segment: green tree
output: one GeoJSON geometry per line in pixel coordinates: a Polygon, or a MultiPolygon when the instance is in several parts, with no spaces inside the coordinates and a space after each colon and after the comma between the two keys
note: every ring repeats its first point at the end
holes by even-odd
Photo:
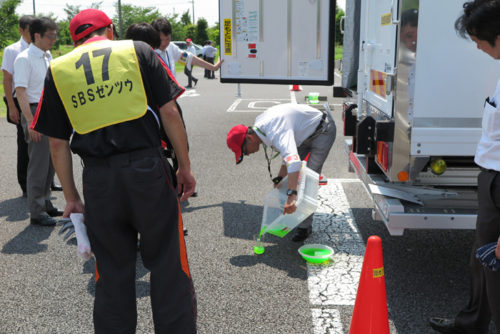
{"type": "Polygon", "coordinates": [[[196,29],[196,34],[194,39],[195,43],[203,45],[207,39],[209,39],[207,31],[208,26],[208,22],[203,18],[199,18],[197,22],[196,29]]]}
{"type": "Polygon", "coordinates": [[[194,40],[196,37],[197,26],[195,25],[190,24],[185,27],[185,38],[181,39],[183,40],[186,38],[190,38],[194,40]]]}
{"type": "Polygon", "coordinates": [[[2,3],[0,10],[0,21],[2,22],[0,25],[0,48],[3,48],[12,42],[19,38],[18,27],[19,22],[19,18],[16,14],[15,11],[17,7],[21,2],[21,0],[7,0],[2,3]]]}
{"type": "Polygon", "coordinates": [[[208,39],[212,41],[213,41],[214,45],[213,46],[218,48],[218,47],[220,40],[220,34],[219,23],[217,22],[216,21],[215,25],[209,28],[208,29],[207,34],[208,32],[208,39]]]}
{"type": "Polygon", "coordinates": [[[169,21],[172,27],[172,32],[171,39],[172,41],[176,41],[185,40],[186,36],[185,32],[185,28],[182,24],[178,19],[179,15],[175,14],[171,16],[166,16],[169,21]]]}
{"type": "MultiPolygon", "coordinates": [[[[122,38],[127,28],[133,23],[138,23],[145,22],[150,23],[154,20],[163,16],[158,11],[155,7],[143,7],[125,4],[121,4],[122,14],[122,25],[123,31],[120,35],[122,38]]],[[[117,13],[112,19],[116,26],[120,27],[120,21],[117,13]]],[[[116,10],[118,14],[118,3],[115,3],[116,10]]]]}
{"type": "Polygon", "coordinates": [[[69,30],[69,22],[68,20],[58,21],[58,38],[56,42],[57,46],[62,45],[69,45],[73,44],[73,43],[69,30]]]}
{"type": "Polygon", "coordinates": [[[343,10],[337,6],[336,8],[335,25],[335,44],[338,45],[343,45],[343,34],[341,33],[340,26],[340,22],[342,17],[346,15],[345,14],[343,10]]]}
{"type": "MultiPolygon", "coordinates": [[[[81,11],[81,6],[79,5],[74,5],[66,4],[66,7],[63,9],[67,16],[67,20],[70,21],[75,15],[81,11]]],[[[100,9],[103,1],[99,1],[97,2],[92,2],[89,8],[100,9]]]]}
{"type": "Polygon", "coordinates": [[[180,24],[185,27],[191,24],[191,18],[189,12],[189,10],[187,10],[187,11],[183,13],[180,20],[180,24]]]}

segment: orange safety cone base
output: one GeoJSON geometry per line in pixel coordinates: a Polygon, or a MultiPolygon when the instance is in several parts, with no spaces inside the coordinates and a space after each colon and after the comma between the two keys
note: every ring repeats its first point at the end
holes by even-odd
{"type": "Polygon", "coordinates": [[[359,282],[356,300],[353,312],[349,334],[389,334],[389,328],[385,281],[381,239],[377,236],[372,236],[368,238],[363,265],[359,282]]]}
{"type": "Polygon", "coordinates": [[[302,90],[300,86],[298,85],[292,85],[292,89],[291,87],[290,91],[300,91],[302,90]]]}

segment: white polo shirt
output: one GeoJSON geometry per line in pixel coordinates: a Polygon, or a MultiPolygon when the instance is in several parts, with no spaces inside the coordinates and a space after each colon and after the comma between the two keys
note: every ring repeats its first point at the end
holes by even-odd
{"type": "Polygon", "coordinates": [[[20,53],[16,59],[14,65],[14,75],[15,87],[25,87],[27,92],[29,103],[38,103],[40,99],[44,85],[44,81],[49,64],[49,63],[52,58],[50,51],[44,51],[38,48],[32,43],[29,48],[20,53]]]}
{"type": "Polygon", "coordinates": [[[475,158],[475,162],[480,166],[486,169],[492,169],[500,172],[500,82],[499,80],[494,94],[492,98],[489,98],[489,103],[485,102],[482,124],[482,135],[477,147],[475,158]]]}
{"type": "Polygon", "coordinates": [[[253,129],[266,146],[271,146],[280,153],[287,168],[288,173],[296,172],[300,170],[301,162],[297,149],[307,138],[313,134],[320,122],[323,114],[320,110],[304,104],[296,104],[288,103],[274,106],[268,109],[257,117],[253,129]]]}
{"type": "Polygon", "coordinates": [[[187,68],[191,68],[191,64],[193,56],[194,55],[187,51],[182,51],[176,44],[170,43],[164,52],[162,49],[156,49],[155,51],[161,58],[168,67],[175,78],[177,78],[176,73],[175,65],[183,56],[183,52],[186,53],[185,62],[189,67],[187,68]]]}
{"type": "MultiPolygon", "coordinates": [[[[14,63],[17,56],[23,51],[29,47],[29,44],[21,37],[19,41],[6,47],[3,52],[3,56],[1,69],[6,71],[12,75],[14,74],[14,63]]],[[[12,88],[14,94],[15,91],[15,84],[13,82],[12,88]]]]}

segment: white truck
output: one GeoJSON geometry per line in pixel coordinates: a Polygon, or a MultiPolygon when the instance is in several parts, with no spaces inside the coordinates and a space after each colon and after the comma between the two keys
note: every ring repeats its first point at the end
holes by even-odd
{"type": "Polygon", "coordinates": [[[476,146],[481,135],[482,113],[485,98],[494,92],[500,73],[500,64],[476,49],[475,43],[458,36],[453,25],[463,9],[464,0],[447,1],[425,0],[347,0],[345,23],[342,86],[335,89],[335,96],[342,95],[346,97],[343,107],[344,135],[353,137],[344,143],[351,167],[358,175],[374,202],[373,218],[384,221],[390,235],[402,235],[405,229],[474,229],[477,210],[477,176],[480,170],[474,162],[476,146]]]}

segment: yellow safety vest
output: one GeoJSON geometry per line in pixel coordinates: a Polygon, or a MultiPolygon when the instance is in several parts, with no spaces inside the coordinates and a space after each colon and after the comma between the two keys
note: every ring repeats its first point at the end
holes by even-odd
{"type": "Polygon", "coordinates": [[[104,127],[142,117],[147,112],[147,99],[133,42],[132,40],[118,41],[103,40],[90,43],[78,47],[71,52],[52,61],[51,66],[52,75],[58,92],[70,121],[75,131],[80,134],[85,134],[104,127]]]}

